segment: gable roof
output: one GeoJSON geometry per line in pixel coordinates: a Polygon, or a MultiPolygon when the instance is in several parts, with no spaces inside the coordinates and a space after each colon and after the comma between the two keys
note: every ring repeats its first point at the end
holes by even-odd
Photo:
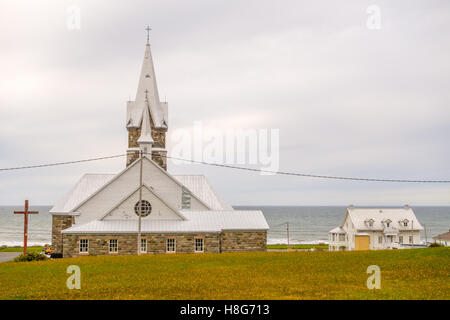
{"type": "MultiPolygon", "coordinates": [[[[70,191],[65,194],[53,207],[49,212],[52,214],[71,214],[84,203],[116,179],[126,171],[139,162],[138,159],[118,174],[85,174],[70,191]]],[[[212,187],[204,176],[198,175],[179,175],[173,176],[161,168],[152,160],[145,156],[145,158],[151,162],[180,186],[185,186],[191,192],[192,196],[198,200],[207,207],[213,210],[232,210],[232,207],[222,200],[212,187]]]]}
{"type": "MultiPolygon", "coordinates": [[[[393,221],[391,227],[400,230],[411,230],[411,226],[415,230],[423,230],[423,228],[417,219],[412,209],[408,207],[398,208],[359,208],[351,207],[347,209],[347,215],[351,220],[357,230],[381,230],[385,229],[384,221],[389,220],[393,221]],[[372,227],[369,227],[365,222],[371,219],[375,220],[372,227]],[[409,221],[408,226],[404,227],[400,222],[406,219],[409,221]]],[[[342,228],[344,226],[345,218],[344,221],[341,225],[342,228]]]]}
{"type": "Polygon", "coordinates": [[[214,210],[233,210],[232,206],[227,203],[218,195],[214,189],[209,183],[204,175],[174,175],[174,177],[184,185],[188,189],[194,194],[206,203],[208,207],[214,210]]]}
{"type": "MultiPolygon", "coordinates": [[[[258,210],[250,211],[238,211],[233,210],[229,211],[181,211],[187,220],[142,220],[141,229],[141,233],[169,233],[204,232],[239,231],[261,231],[268,230],[269,227],[262,212],[258,210]]],[[[137,233],[138,226],[136,220],[95,220],[81,225],[75,225],[62,231],[62,233],[82,234],[97,233],[137,233]]]]}
{"type": "Polygon", "coordinates": [[[48,213],[55,214],[59,214],[61,213],[66,214],[70,212],[79,204],[85,200],[96,191],[109,182],[116,174],[86,174],[82,176],[82,177],[71,190],[64,195],[52,208],[48,213]]]}
{"type": "Polygon", "coordinates": [[[434,237],[433,238],[433,239],[438,240],[444,240],[449,241],[450,239],[450,230],[449,232],[443,233],[434,237]]]}

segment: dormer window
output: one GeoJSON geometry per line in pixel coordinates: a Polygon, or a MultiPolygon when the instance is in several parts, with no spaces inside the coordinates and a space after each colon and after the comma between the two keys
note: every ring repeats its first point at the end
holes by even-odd
{"type": "Polygon", "coordinates": [[[393,222],[389,219],[385,220],[384,221],[385,227],[388,228],[391,226],[389,225],[393,222]]]}
{"type": "Polygon", "coordinates": [[[386,222],[386,227],[390,227],[390,222],[386,222]]]}
{"type": "Polygon", "coordinates": [[[406,227],[408,226],[408,220],[406,219],[402,221],[403,226],[406,227]]]}
{"type": "Polygon", "coordinates": [[[374,220],[373,219],[369,219],[365,221],[366,225],[370,227],[373,227],[374,223],[374,220]]]}

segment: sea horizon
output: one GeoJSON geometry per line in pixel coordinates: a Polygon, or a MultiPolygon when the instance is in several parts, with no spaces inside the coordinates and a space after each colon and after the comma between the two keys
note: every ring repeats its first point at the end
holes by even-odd
{"type": "MultiPolygon", "coordinates": [[[[286,222],[290,223],[289,242],[293,244],[307,244],[328,243],[328,231],[339,225],[344,218],[347,205],[317,205],[313,206],[303,205],[294,206],[290,205],[233,205],[233,209],[250,210],[262,210],[270,228],[267,237],[267,244],[287,243],[287,233],[286,222]]],[[[450,206],[410,206],[414,211],[419,221],[426,228],[421,233],[422,241],[432,241],[432,237],[450,230],[450,206]]],[[[13,210],[23,210],[23,205],[0,205],[0,246],[23,246],[23,215],[13,215],[13,210]]],[[[51,216],[49,212],[51,205],[31,205],[29,209],[39,211],[39,215],[32,215],[29,219],[29,245],[43,245],[51,243],[51,216]]],[[[403,207],[401,206],[376,206],[356,206],[359,207],[403,207]]]]}

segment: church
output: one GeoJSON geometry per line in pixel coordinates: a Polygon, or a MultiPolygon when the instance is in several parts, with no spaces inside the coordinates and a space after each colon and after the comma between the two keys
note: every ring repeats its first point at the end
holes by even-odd
{"type": "Polygon", "coordinates": [[[74,257],[86,255],[124,255],[129,254],[229,252],[242,251],[266,251],[268,225],[262,212],[258,210],[234,210],[214,189],[203,175],[171,175],[167,170],[167,162],[166,135],[169,127],[168,114],[168,102],[160,102],[149,40],[148,36],[135,101],[127,101],[126,126],[128,133],[128,145],[125,169],[117,174],[86,174],[49,210],[52,217],[52,251],[66,257],[74,257]]]}

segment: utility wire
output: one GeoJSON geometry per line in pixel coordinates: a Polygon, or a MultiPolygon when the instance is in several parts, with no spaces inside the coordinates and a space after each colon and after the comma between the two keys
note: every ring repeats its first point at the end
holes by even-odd
{"type": "Polygon", "coordinates": [[[325,179],[342,180],[360,181],[375,182],[386,182],[409,183],[450,183],[450,180],[420,180],[398,179],[391,179],[369,178],[353,177],[335,176],[321,175],[289,172],[268,170],[249,168],[235,166],[222,164],[212,163],[179,158],[170,156],[160,156],[171,159],[183,161],[200,164],[229,168],[233,169],[264,173],[268,173],[282,175],[298,176],[302,177],[317,178],[325,179]]]}
{"type": "Polygon", "coordinates": [[[25,169],[38,168],[55,166],[71,164],[78,163],[94,161],[103,160],[121,157],[126,155],[127,154],[122,154],[120,155],[116,155],[103,157],[78,160],[73,161],[61,162],[46,164],[34,165],[18,167],[2,168],[0,168],[0,171],[8,171],[25,169]]]}
{"type": "MultiPolygon", "coordinates": [[[[370,178],[354,177],[334,176],[300,173],[268,170],[249,168],[208,162],[202,161],[198,161],[190,159],[186,159],[164,155],[158,155],[159,157],[176,160],[218,167],[262,173],[269,173],[273,174],[294,176],[303,177],[339,180],[357,181],[374,182],[384,182],[407,183],[450,183],[450,180],[420,180],[398,179],[390,179],[370,178]]],[[[26,169],[47,167],[95,161],[116,158],[126,156],[126,154],[117,155],[87,159],[71,161],[46,164],[34,165],[18,167],[0,168],[0,171],[8,171],[26,169]]]]}

